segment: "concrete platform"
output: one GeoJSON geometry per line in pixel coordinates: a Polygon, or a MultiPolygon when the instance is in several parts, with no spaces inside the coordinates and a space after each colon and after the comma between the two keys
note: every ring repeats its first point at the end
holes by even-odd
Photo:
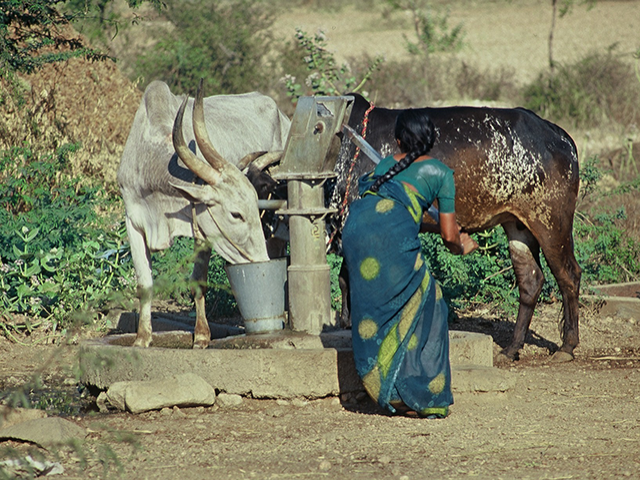
{"type": "MultiPolygon", "coordinates": [[[[131,348],[136,334],[111,335],[101,339],[85,341],[80,345],[80,360],[83,382],[106,390],[113,382],[122,381],[160,379],[187,372],[195,372],[219,391],[258,398],[318,398],[362,391],[362,386],[354,365],[349,331],[338,331],[314,336],[291,333],[229,337],[212,341],[208,350],[191,350],[192,333],[188,331],[166,331],[154,334],[153,346],[147,349],[131,348]]],[[[450,356],[452,367],[452,387],[454,392],[473,391],[503,391],[513,387],[516,378],[509,373],[492,367],[493,349],[491,337],[477,333],[452,331],[450,335],[450,356]]]]}
{"type": "Polygon", "coordinates": [[[588,295],[580,295],[582,300],[594,302],[599,304],[599,313],[604,316],[640,319],[640,282],[628,282],[618,284],[602,285],[591,287],[596,294],[588,295]]]}

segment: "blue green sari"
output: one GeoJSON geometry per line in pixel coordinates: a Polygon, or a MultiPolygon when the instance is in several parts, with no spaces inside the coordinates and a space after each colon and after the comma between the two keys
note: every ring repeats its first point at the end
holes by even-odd
{"type": "Polygon", "coordinates": [[[384,173],[392,164],[388,156],[375,171],[361,178],[359,187],[362,198],[352,203],[342,237],[344,256],[349,272],[351,299],[352,339],[356,367],[368,394],[384,408],[395,413],[395,405],[401,402],[422,416],[445,417],[453,401],[449,360],[448,311],[439,286],[427,270],[418,235],[423,211],[437,198],[447,211],[453,209],[453,172],[436,160],[431,160],[429,165],[412,165],[400,175],[382,185],[377,194],[367,191],[379,175],[384,173]]]}

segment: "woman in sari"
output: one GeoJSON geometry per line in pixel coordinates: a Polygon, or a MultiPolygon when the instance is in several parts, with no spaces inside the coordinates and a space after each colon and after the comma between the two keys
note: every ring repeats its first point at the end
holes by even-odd
{"type": "Polygon", "coordinates": [[[396,120],[395,134],[401,153],[386,158],[370,173],[360,178],[359,187],[361,198],[350,205],[349,216],[343,230],[342,241],[350,282],[353,349],[357,370],[369,395],[381,406],[394,414],[397,410],[431,418],[445,418],[453,401],[449,359],[448,310],[440,289],[426,267],[419,239],[423,213],[437,199],[440,214],[439,231],[447,248],[454,254],[468,254],[478,247],[468,234],[460,232],[455,215],[455,189],[453,171],[439,161],[427,155],[435,140],[435,127],[424,111],[410,109],[402,112],[396,120]]]}

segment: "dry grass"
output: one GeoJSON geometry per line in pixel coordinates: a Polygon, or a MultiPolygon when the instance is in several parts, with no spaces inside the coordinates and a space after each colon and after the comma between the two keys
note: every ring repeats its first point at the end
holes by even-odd
{"type": "MultiPolygon", "coordinates": [[[[69,142],[81,142],[83,147],[72,159],[72,173],[85,175],[103,180],[110,190],[114,189],[117,166],[142,94],[131,81],[124,77],[113,62],[100,62],[92,63],[82,59],[74,59],[64,63],[46,66],[36,74],[20,77],[20,85],[23,90],[24,106],[11,103],[5,106],[0,125],[0,149],[5,149],[28,142],[34,150],[48,150],[69,142]]],[[[3,79],[0,86],[5,92],[8,86],[3,79]]]]}

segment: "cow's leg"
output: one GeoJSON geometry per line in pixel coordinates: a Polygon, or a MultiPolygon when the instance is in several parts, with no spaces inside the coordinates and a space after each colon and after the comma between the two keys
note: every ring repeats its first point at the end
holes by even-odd
{"type": "Polygon", "coordinates": [[[541,237],[540,244],[548,265],[556,280],[563,299],[563,318],[562,345],[559,351],[554,353],[552,361],[559,362],[569,361],[573,359],[573,352],[579,343],[579,294],[581,270],[574,256],[572,232],[572,225],[564,229],[557,229],[545,236],[541,237]]]}
{"type": "Polygon", "coordinates": [[[341,309],[340,324],[341,328],[348,328],[351,326],[350,311],[350,303],[349,280],[348,271],[346,267],[346,262],[343,260],[339,274],[339,287],[341,291],[342,308],[341,309]]]}
{"type": "Polygon", "coordinates": [[[193,271],[191,275],[192,284],[193,284],[192,290],[196,311],[196,319],[193,348],[195,349],[208,347],[211,337],[210,330],[206,316],[205,301],[207,286],[208,269],[211,253],[211,248],[203,242],[195,241],[195,259],[193,271]]]}
{"type": "Polygon", "coordinates": [[[497,362],[513,361],[519,351],[523,347],[526,334],[529,328],[536,304],[543,286],[544,278],[540,264],[539,254],[540,248],[538,242],[531,232],[519,222],[508,222],[503,225],[509,241],[509,249],[519,290],[519,308],[511,344],[506,347],[496,358],[497,362]]]}
{"type": "Polygon", "coordinates": [[[126,226],[130,245],[131,253],[137,280],[137,290],[140,306],[137,335],[133,346],[143,347],[147,347],[151,344],[152,340],[151,307],[152,300],[153,282],[150,255],[143,233],[136,229],[132,224],[128,216],[126,218],[126,226]]]}

